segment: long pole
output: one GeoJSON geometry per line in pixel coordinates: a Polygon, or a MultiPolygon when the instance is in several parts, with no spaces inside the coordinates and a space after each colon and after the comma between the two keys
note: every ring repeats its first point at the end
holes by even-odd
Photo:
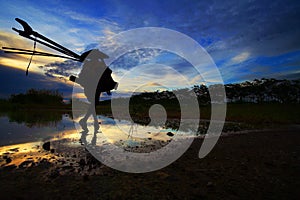
{"type": "Polygon", "coordinates": [[[55,50],[72,57],[73,57],[80,60],[81,56],[70,50],[57,43],[50,39],[42,35],[35,31],[33,31],[31,27],[24,21],[18,18],[14,19],[21,24],[23,26],[24,30],[24,31],[13,28],[11,29],[19,33],[19,35],[20,35],[28,39],[35,41],[48,47],[55,50]],[[34,38],[30,35],[32,35],[36,38],[34,38]],[[40,38],[42,40],[39,40],[40,38]],[[43,40],[45,41],[40,41],[43,40]],[[38,37],[39,39],[37,39],[38,37]]]}

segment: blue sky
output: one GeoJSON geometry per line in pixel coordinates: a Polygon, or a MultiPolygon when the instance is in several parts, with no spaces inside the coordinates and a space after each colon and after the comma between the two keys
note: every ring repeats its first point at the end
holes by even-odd
{"type": "MultiPolygon", "coordinates": [[[[178,31],[194,39],[210,54],[217,66],[225,83],[239,82],[263,77],[276,78],[300,78],[300,1],[280,1],[276,0],[270,1],[255,0],[243,1],[222,1],[180,0],[124,1],[119,0],[99,1],[8,1],[0,0],[2,9],[0,13],[0,38],[1,46],[8,46],[32,49],[32,43],[14,33],[10,27],[20,28],[19,24],[13,20],[17,17],[23,19],[29,23],[36,31],[79,53],[103,43],[113,36],[123,31],[143,27],[162,27],[178,31]]],[[[30,76],[40,77],[33,80],[33,78],[19,77],[21,73],[16,73],[16,69],[25,71],[29,58],[24,56],[9,56],[0,52],[0,76],[7,76],[11,73],[10,80],[1,78],[0,97],[25,90],[27,85],[31,87],[34,80],[45,80],[33,85],[42,88],[49,87],[58,88],[66,94],[71,94],[71,84],[58,78],[79,72],[81,65],[60,59],[34,57],[30,76]],[[18,84],[18,79],[23,80],[22,85],[18,84]],[[11,85],[10,89],[3,85],[11,85]]],[[[134,52],[141,56],[135,57],[129,53],[118,60],[113,67],[116,80],[119,74],[129,70],[139,64],[155,63],[173,66],[177,71],[189,73],[189,63],[177,56],[161,51],[150,50],[134,52]]],[[[49,51],[50,50],[38,45],[39,50],[49,51]]],[[[194,75],[190,73],[189,78],[194,75]]],[[[179,83],[176,87],[180,87],[179,83]]]]}

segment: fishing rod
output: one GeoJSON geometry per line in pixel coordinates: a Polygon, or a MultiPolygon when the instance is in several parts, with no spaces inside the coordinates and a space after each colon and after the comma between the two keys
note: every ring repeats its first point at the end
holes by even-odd
{"type": "Polygon", "coordinates": [[[19,35],[20,35],[26,38],[37,42],[55,50],[73,57],[76,58],[80,59],[80,55],[79,55],[68,49],[50,39],[42,35],[35,31],[24,21],[18,18],[15,18],[16,21],[20,23],[23,27],[24,31],[13,28],[11,29],[19,33],[19,35]],[[43,40],[45,41],[40,41],[43,40]],[[33,36],[35,37],[32,37],[33,36]],[[40,39],[42,40],[39,40],[40,39]]]}
{"type": "Polygon", "coordinates": [[[29,55],[35,54],[33,55],[37,56],[41,56],[58,57],[68,59],[70,59],[76,61],[81,61],[80,59],[76,59],[68,56],[58,55],[44,52],[32,50],[21,49],[17,48],[3,47],[2,49],[6,50],[3,52],[6,53],[13,53],[29,55]]]}
{"type": "Polygon", "coordinates": [[[10,53],[27,55],[31,55],[31,57],[28,66],[27,65],[26,75],[28,75],[28,70],[32,60],[33,56],[39,56],[58,57],[68,59],[80,62],[83,62],[87,55],[88,54],[84,53],[81,55],[77,54],[74,52],[46,37],[39,33],[35,31],[29,26],[27,22],[18,18],[14,19],[19,23],[20,23],[24,30],[20,30],[13,27],[12,30],[16,31],[21,36],[31,40],[34,41],[34,46],[33,50],[22,49],[18,48],[8,47],[2,47],[5,53],[10,53]],[[34,50],[36,49],[36,43],[39,43],[59,52],[65,54],[65,56],[63,55],[54,54],[45,52],[38,51],[34,50]]]}

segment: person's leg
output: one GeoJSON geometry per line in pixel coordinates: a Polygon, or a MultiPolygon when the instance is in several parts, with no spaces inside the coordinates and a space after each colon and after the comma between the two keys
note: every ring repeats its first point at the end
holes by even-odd
{"type": "Polygon", "coordinates": [[[88,131],[87,125],[87,121],[90,115],[91,115],[92,109],[94,107],[93,105],[89,105],[89,107],[85,115],[79,122],[80,125],[84,131],[88,131]]]}
{"type": "Polygon", "coordinates": [[[94,129],[97,130],[100,128],[99,125],[99,124],[96,112],[96,106],[99,105],[99,98],[101,94],[102,93],[98,90],[97,89],[95,96],[94,107],[92,108],[94,108],[92,112],[92,113],[94,120],[94,129]]]}
{"type": "Polygon", "coordinates": [[[87,98],[88,101],[90,102],[87,110],[84,116],[79,122],[80,125],[84,131],[88,131],[87,126],[87,121],[89,117],[93,114],[94,106],[94,99],[90,94],[90,90],[89,90],[86,88],[85,87],[84,93],[87,98]]]}
{"type": "Polygon", "coordinates": [[[79,122],[79,123],[83,129],[84,130],[88,130],[87,127],[87,122],[88,118],[92,115],[92,116],[94,120],[94,130],[97,131],[100,129],[99,124],[96,112],[96,105],[100,104],[99,103],[99,98],[101,94],[101,93],[98,89],[95,94],[96,95],[90,95],[85,92],[85,94],[87,98],[90,103],[87,111],[85,115],[79,122]]]}

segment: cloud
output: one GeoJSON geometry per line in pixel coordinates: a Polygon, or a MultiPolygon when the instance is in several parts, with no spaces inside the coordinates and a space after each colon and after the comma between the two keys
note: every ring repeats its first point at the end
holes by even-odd
{"type": "Polygon", "coordinates": [[[250,54],[249,52],[244,52],[242,53],[238,55],[237,55],[230,60],[234,63],[239,63],[243,62],[249,58],[250,54]]]}
{"type": "MultiPolygon", "coordinates": [[[[272,6],[267,8],[265,3],[258,1],[252,1],[249,3],[242,2],[233,6],[231,1],[213,5],[213,10],[217,11],[223,7],[226,11],[221,14],[214,11],[213,24],[217,32],[222,35],[218,35],[219,39],[207,47],[208,51],[213,55],[218,52],[223,57],[229,54],[237,54],[244,51],[251,52],[251,57],[259,56],[263,55],[268,56],[275,56],[292,51],[299,50],[300,42],[298,39],[300,35],[300,30],[298,24],[299,12],[295,12],[299,7],[299,3],[293,2],[288,3],[289,5],[281,1],[276,1],[272,2],[272,6]]],[[[213,30],[212,26],[208,26],[213,30]]],[[[207,30],[203,32],[211,32],[207,30]]],[[[215,32],[213,35],[216,36],[215,32]]]]}
{"type": "Polygon", "coordinates": [[[150,64],[145,64],[134,67],[124,73],[123,76],[119,77],[116,79],[119,83],[118,91],[125,92],[135,91],[137,92],[150,91],[154,91],[158,89],[169,90],[175,89],[183,87],[189,87],[193,85],[190,82],[188,77],[178,72],[172,67],[161,64],[155,63],[150,64]],[[156,73],[159,71],[161,73],[156,73]]]}
{"type": "Polygon", "coordinates": [[[109,26],[113,26],[117,28],[118,30],[119,24],[109,19],[105,18],[98,18],[85,15],[81,13],[76,12],[69,10],[60,10],[62,11],[69,17],[74,20],[79,21],[85,24],[100,25],[109,26]]]}
{"type": "MultiPolygon", "coordinates": [[[[32,42],[14,34],[8,32],[2,31],[0,31],[0,35],[1,47],[11,47],[25,49],[32,50],[33,48],[33,42],[32,42]]],[[[4,53],[4,51],[0,49],[0,63],[3,65],[11,67],[25,70],[28,65],[31,55],[24,55],[18,54],[4,53]]],[[[64,59],[57,58],[53,58],[37,56],[35,55],[32,60],[30,71],[36,72],[38,73],[42,73],[38,67],[36,66],[43,65],[44,65],[50,62],[57,61],[61,61],[64,59]]],[[[47,52],[45,48],[39,45],[37,45],[37,49],[35,50],[47,52]]]]}
{"type": "Polygon", "coordinates": [[[65,82],[57,81],[56,79],[50,78],[40,74],[34,72],[30,72],[28,76],[25,76],[25,71],[0,65],[0,74],[1,78],[0,93],[0,97],[7,97],[11,94],[23,93],[27,91],[27,90],[31,88],[40,89],[46,89],[55,90],[57,89],[64,94],[64,97],[70,97],[72,90],[72,86],[64,83],[65,82]]]}
{"type": "Polygon", "coordinates": [[[150,86],[161,86],[161,84],[154,82],[152,82],[147,84],[150,86]]]}
{"type": "Polygon", "coordinates": [[[75,31],[74,32],[74,28],[68,29],[67,27],[66,31],[70,33],[70,36],[76,36],[76,37],[81,39],[82,41],[82,45],[87,45],[91,43],[96,43],[98,44],[121,31],[122,31],[122,29],[120,25],[116,22],[108,18],[103,18],[95,17],[81,13],[79,13],[69,9],[63,8],[64,9],[54,10],[57,14],[62,13],[64,13],[64,17],[67,17],[67,26],[71,27],[76,25],[75,31]]]}
{"type": "Polygon", "coordinates": [[[69,60],[65,60],[67,61],[60,62],[56,62],[50,63],[39,67],[41,70],[42,68],[45,74],[46,75],[50,77],[59,77],[64,79],[67,80],[70,75],[77,75],[79,72],[81,68],[81,63],[75,61],[69,60]]]}
{"type": "Polygon", "coordinates": [[[238,82],[246,80],[252,80],[256,78],[264,78],[262,77],[271,78],[278,78],[283,77],[287,74],[289,74],[289,77],[295,77],[299,73],[300,65],[300,51],[274,56],[261,56],[249,59],[241,63],[237,63],[228,65],[229,61],[227,63],[220,65],[219,69],[220,69],[222,76],[226,83],[234,82],[238,82]]]}
{"type": "Polygon", "coordinates": [[[122,69],[129,69],[135,67],[135,66],[144,64],[149,63],[155,63],[155,59],[162,53],[162,50],[156,49],[139,49],[134,51],[128,52],[120,57],[112,63],[110,67],[113,69],[117,70],[122,69]]]}
{"type": "Polygon", "coordinates": [[[32,48],[32,44],[34,43],[29,40],[27,40],[22,37],[12,33],[4,31],[0,31],[0,43],[1,47],[6,46],[10,46],[10,45],[14,47],[25,48],[32,48]]]}

